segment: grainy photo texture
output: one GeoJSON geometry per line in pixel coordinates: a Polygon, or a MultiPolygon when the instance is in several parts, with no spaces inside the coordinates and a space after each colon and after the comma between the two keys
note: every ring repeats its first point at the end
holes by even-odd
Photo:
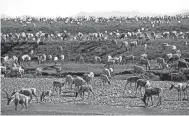
{"type": "Polygon", "coordinates": [[[0,0],[1,22],[1,30],[0,35],[1,39],[1,64],[0,62],[1,72],[0,76],[1,82],[1,115],[189,115],[189,6],[189,0],[0,0]]]}

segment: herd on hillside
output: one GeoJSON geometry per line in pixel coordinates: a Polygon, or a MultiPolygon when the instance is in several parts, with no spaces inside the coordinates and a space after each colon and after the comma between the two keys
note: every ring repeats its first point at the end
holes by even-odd
{"type": "MultiPolygon", "coordinates": [[[[148,70],[152,70],[152,66],[146,52],[148,48],[147,40],[148,41],[151,39],[172,39],[174,40],[183,39],[183,45],[188,46],[186,39],[189,39],[189,32],[166,31],[159,34],[152,31],[149,35],[148,28],[144,28],[147,23],[150,23],[152,28],[157,25],[163,24],[164,23],[168,24],[172,19],[177,20],[177,24],[180,25],[182,24],[182,19],[188,19],[188,16],[182,16],[178,15],[173,17],[169,16],[159,17],[137,17],[131,18],[119,17],[121,18],[112,17],[108,19],[106,18],[97,18],[93,17],[87,18],[83,17],[75,18],[59,18],[53,19],[28,17],[23,19],[19,18],[12,19],[8,18],[0,19],[6,21],[11,20],[23,24],[23,28],[28,25],[33,24],[34,28],[38,22],[47,22],[51,24],[64,20],[66,24],[71,23],[71,24],[76,23],[77,25],[81,25],[87,21],[92,21],[96,23],[108,23],[112,21],[119,21],[119,23],[127,23],[128,21],[135,22],[142,20],[141,27],[137,31],[133,32],[120,33],[119,30],[111,32],[106,31],[103,33],[90,33],[86,35],[80,32],[79,32],[73,37],[71,37],[70,33],[66,30],[60,34],[58,31],[54,33],[45,33],[41,31],[34,33],[25,32],[17,33],[1,33],[1,40],[2,44],[8,42],[12,43],[26,41],[26,42],[33,41],[38,45],[42,42],[47,41],[57,40],[61,41],[68,40],[88,41],[95,40],[111,40],[113,46],[118,47],[118,40],[123,40],[121,47],[125,48],[125,50],[129,50],[139,45],[139,40],[143,39],[147,42],[144,44],[144,49],[145,53],[141,54],[138,61],[135,55],[131,55],[127,56],[123,55],[113,57],[110,55],[108,55],[106,61],[103,63],[101,57],[97,56],[92,56],[93,63],[98,64],[104,64],[104,69],[103,67],[102,72],[98,78],[102,83],[105,87],[107,82],[110,86],[112,79],[115,75],[114,69],[114,65],[127,65],[130,60],[133,65],[133,72],[134,76],[127,78],[124,90],[126,89],[127,84],[135,83],[135,96],[139,88],[142,97],[141,101],[142,100],[147,107],[148,107],[150,98],[153,106],[152,96],[158,96],[159,99],[157,105],[161,105],[163,90],[165,88],[157,87],[151,87],[150,81],[144,77],[149,76],[148,70]],[[142,93],[142,88],[144,88],[146,92],[142,93]],[[143,64],[145,67],[144,69],[143,64]]],[[[35,62],[38,64],[50,63],[54,63],[54,67],[58,76],[61,77],[61,73],[62,69],[61,65],[64,65],[65,61],[65,55],[61,54],[54,56],[50,54],[43,53],[39,55],[33,55],[38,51],[32,50],[27,54],[23,54],[22,56],[10,55],[5,55],[1,57],[1,78],[14,76],[15,77],[24,77],[26,72],[26,67],[30,67],[31,63],[35,62]]],[[[162,43],[162,50],[171,53],[167,53],[164,58],[160,57],[156,58],[156,63],[154,67],[156,69],[165,70],[165,69],[169,70],[170,80],[173,81],[186,81],[186,77],[188,77],[189,71],[189,59],[183,58],[180,50],[174,45],[167,43],[162,43]],[[172,68],[175,71],[171,71],[172,68]]],[[[53,90],[45,90],[41,92],[40,97],[40,102],[45,102],[48,97],[52,100],[52,94],[59,89],[59,94],[61,94],[62,89],[63,85],[66,88],[74,91],[76,97],[80,96],[80,97],[84,99],[84,93],[88,91],[88,99],[91,92],[94,100],[95,98],[95,94],[93,90],[93,85],[95,76],[94,72],[84,73],[83,76],[70,75],[66,75],[64,82],[55,81],[52,83],[53,87],[53,90]],[[76,90],[72,88],[72,85],[75,85],[76,90]]],[[[34,95],[36,98],[37,102],[39,102],[36,88],[23,88],[18,91],[14,90],[10,96],[5,89],[2,89],[6,94],[7,101],[8,106],[10,102],[14,101],[15,105],[15,110],[17,110],[18,103],[22,105],[22,106],[27,108],[34,95]]],[[[170,90],[174,88],[178,91],[178,99],[182,100],[181,94],[184,93],[184,99],[188,99],[187,90],[189,88],[189,84],[183,82],[179,82],[174,84],[170,85],[170,90]]],[[[82,54],[78,54],[75,58],[75,63],[84,64],[85,60],[82,54]]],[[[38,75],[43,76],[43,70],[45,69],[38,66],[32,74],[36,77],[38,75]]],[[[58,48],[61,53],[62,53],[63,49],[61,45],[58,48]]]]}
{"type": "MultiPolygon", "coordinates": [[[[133,71],[134,75],[126,79],[125,90],[128,83],[135,83],[135,95],[137,95],[137,90],[139,89],[142,96],[142,88],[145,88],[145,92],[142,99],[145,105],[148,105],[149,100],[152,96],[156,95],[160,98],[157,105],[161,105],[161,96],[164,88],[158,87],[155,88],[150,86],[151,85],[149,80],[144,77],[149,76],[149,72],[146,71],[151,69],[150,60],[148,60],[148,55],[145,53],[140,55],[140,59],[137,63],[134,55],[126,56],[113,57],[110,55],[108,56],[101,74],[98,78],[102,83],[104,87],[107,82],[111,86],[111,81],[114,76],[114,65],[127,65],[130,59],[133,66],[133,71]],[[146,65],[145,69],[142,65],[146,65]],[[136,73],[139,74],[136,77],[136,73]]],[[[37,64],[54,63],[54,67],[59,77],[61,77],[62,66],[66,62],[64,58],[65,58],[63,54],[54,57],[50,55],[43,54],[36,57],[32,57],[32,54],[36,51],[33,50],[28,54],[23,55],[19,58],[15,55],[12,56],[8,55],[1,58],[1,70],[2,74],[1,77],[8,77],[12,76],[17,77],[24,77],[25,73],[25,66],[30,67],[32,62],[36,61],[37,64]]],[[[48,98],[52,99],[52,95],[55,90],[56,92],[58,87],[60,95],[63,86],[67,87],[72,90],[72,85],[75,85],[74,93],[75,93],[76,98],[79,94],[84,100],[84,93],[88,91],[88,99],[91,92],[94,98],[95,93],[93,91],[93,87],[91,83],[94,82],[94,72],[84,73],[83,76],[70,75],[66,75],[66,81],[62,82],[56,81],[53,82],[53,90],[43,90],[40,96],[40,101],[43,102],[48,98]]],[[[170,80],[175,81],[186,81],[186,77],[187,77],[189,73],[189,69],[187,59],[181,58],[181,52],[175,48],[176,46],[165,43],[161,46],[165,50],[171,46],[172,50],[176,53],[168,53],[165,58],[158,57],[156,61],[155,68],[163,70],[168,69],[169,70],[170,80]],[[175,68],[175,71],[171,72],[170,69],[175,68]]],[[[38,103],[38,97],[36,93],[36,88],[22,88],[21,90],[17,91],[14,90],[10,97],[6,90],[2,89],[6,94],[8,101],[7,105],[13,100],[15,104],[15,110],[17,110],[17,106],[19,103],[23,106],[28,107],[28,103],[32,100],[32,96],[35,96],[38,103]]],[[[185,93],[183,99],[188,99],[187,90],[189,87],[188,83],[180,82],[175,84],[170,85],[170,89],[175,88],[178,92],[178,99],[181,100],[181,92],[185,93]]],[[[83,56],[80,54],[75,57],[75,63],[81,64],[85,63],[83,56]]],[[[34,73],[32,73],[35,77],[38,75],[42,76],[44,68],[39,67],[36,68],[34,73]]],[[[97,56],[93,56],[93,63],[97,64],[102,63],[101,57],[97,56]]],[[[63,49],[60,45],[59,48],[61,52],[63,49]]],[[[144,47],[148,46],[145,43],[144,47]]],[[[153,105],[153,100],[152,103],[153,105]]]]}

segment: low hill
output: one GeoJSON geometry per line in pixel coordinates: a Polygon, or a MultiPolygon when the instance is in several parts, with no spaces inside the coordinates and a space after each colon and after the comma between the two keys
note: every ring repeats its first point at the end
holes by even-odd
{"type": "Polygon", "coordinates": [[[75,15],[78,16],[88,16],[86,17],[91,16],[100,17],[104,17],[108,18],[113,16],[118,17],[128,17],[139,16],[143,17],[144,16],[161,16],[164,14],[152,13],[142,13],[137,11],[123,12],[117,11],[113,11],[111,12],[90,12],[92,13],[84,12],[80,12],[77,14],[75,15]]]}

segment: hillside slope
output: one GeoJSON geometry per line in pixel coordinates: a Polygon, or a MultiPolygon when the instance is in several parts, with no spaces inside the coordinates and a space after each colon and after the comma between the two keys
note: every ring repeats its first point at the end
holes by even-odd
{"type": "MultiPolygon", "coordinates": [[[[65,41],[59,42],[61,41],[57,42],[41,42],[39,46],[36,45],[36,43],[28,42],[30,43],[23,42],[11,44],[9,43],[1,43],[1,56],[7,55],[7,54],[19,56],[29,53],[29,52],[32,48],[35,52],[34,54],[41,54],[45,53],[46,54],[50,54],[54,56],[56,55],[60,55],[61,54],[58,50],[58,46],[62,46],[63,48],[63,54],[65,54],[66,58],[66,60],[73,61],[75,58],[79,53],[83,55],[86,62],[91,61],[92,61],[92,56],[100,56],[103,60],[104,61],[107,57],[109,55],[115,56],[124,55],[130,55],[132,54],[136,56],[140,56],[140,54],[144,53],[143,42],[140,42],[140,45],[131,49],[127,51],[122,47],[121,46],[122,41],[118,41],[118,48],[114,47],[114,46],[111,41],[85,41],[81,42],[75,41],[65,41]],[[95,50],[99,47],[100,47],[102,48],[101,53],[95,50]]],[[[182,56],[185,57],[189,57],[189,46],[184,46],[183,44],[183,40],[171,41],[173,40],[150,40],[148,43],[147,54],[149,55],[149,59],[153,59],[159,56],[161,57],[165,54],[162,50],[161,45],[166,42],[170,44],[175,45],[176,45],[178,50],[179,48],[182,52],[182,56]]]]}

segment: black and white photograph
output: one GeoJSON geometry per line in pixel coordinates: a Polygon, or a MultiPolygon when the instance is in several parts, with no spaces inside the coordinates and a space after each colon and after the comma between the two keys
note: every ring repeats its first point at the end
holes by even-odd
{"type": "Polygon", "coordinates": [[[0,0],[0,10],[1,14],[0,19],[0,40],[1,44],[0,57],[1,102],[1,115],[189,115],[189,0],[0,0]]]}

